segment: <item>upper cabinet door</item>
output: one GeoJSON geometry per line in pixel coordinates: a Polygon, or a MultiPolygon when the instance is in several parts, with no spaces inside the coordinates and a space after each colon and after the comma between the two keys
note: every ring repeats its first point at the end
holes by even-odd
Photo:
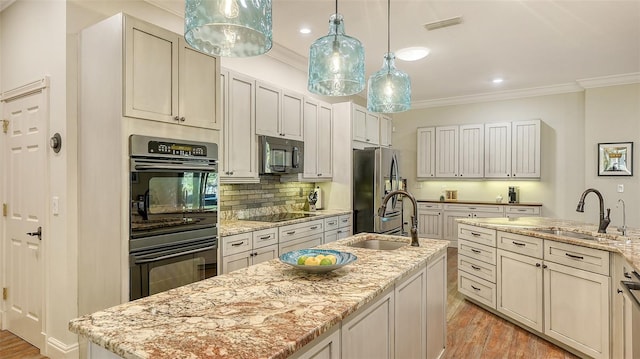
{"type": "Polygon", "coordinates": [[[124,75],[125,79],[124,116],[168,122],[179,122],[178,99],[179,45],[179,35],[140,20],[125,16],[125,47],[124,51],[125,61],[124,75]]]}
{"type": "Polygon", "coordinates": [[[540,133],[540,120],[525,121],[513,122],[512,127],[512,142],[511,167],[512,177],[519,178],[540,178],[540,155],[541,151],[540,146],[541,142],[540,133]]]}
{"type": "Polygon", "coordinates": [[[363,107],[356,105],[352,105],[352,118],[353,134],[352,138],[356,141],[366,142],[367,138],[366,127],[367,111],[363,107]]]}
{"type": "Polygon", "coordinates": [[[333,154],[332,156],[333,148],[333,123],[332,108],[330,104],[320,103],[318,110],[318,143],[319,145],[317,149],[317,169],[319,177],[326,178],[330,178],[333,176],[332,172],[333,154]]]}
{"type": "Polygon", "coordinates": [[[417,128],[417,178],[431,178],[435,177],[435,127],[430,127],[428,128],[417,128]]]}
{"type": "Polygon", "coordinates": [[[386,147],[392,147],[392,135],[393,127],[391,118],[383,115],[379,116],[380,124],[380,145],[386,147]]]}
{"type": "Polygon", "coordinates": [[[380,132],[379,118],[377,114],[368,112],[366,115],[366,142],[375,145],[379,145],[380,141],[380,135],[379,130],[380,132]]]}
{"type": "Polygon", "coordinates": [[[232,182],[257,181],[258,177],[257,152],[255,135],[254,90],[255,83],[253,79],[230,72],[226,81],[227,85],[224,133],[225,142],[224,146],[226,163],[222,179],[228,183],[232,182]]]}
{"type": "Polygon", "coordinates": [[[444,126],[442,127],[436,127],[436,177],[458,177],[458,126],[444,126]]]}
{"type": "Polygon", "coordinates": [[[300,95],[282,90],[282,114],[280,126],[283,137],[294,140],[303,141],[303,99],[300,95]]]}
{"type": "Polygon", "coordinates": [[[221,116],[217,111],[220,106],[220,88],[219,77],[220,67],[218,58],[204,54],[191,48],[184,40],[180,39],[179,66],[180,66],[179,87],[179,104],[180,122],[185,125],[215,129],[221,129],[221,116]]]}
{"type": "Polygon", "coordinates": [[[317,157],[318,147],[318,114],[319,104],[315,100],[305,99],[304,104],[303,117],[304,115],[304,161],[303,176],[306,178],[313,178],[317,177],[318,171],[317,157]]]}
{"type": "Polygon", "coordinates": [[[482,178],[484,175],[484,125],[480,124],[478,125],[463,125],[459,126],[459,165],[458,176],[464,178],[482,178]]]}
{"type": "Polygon", "coordinates": [[[485,173],[484,177],[491,178],[511,178],[511,149],[512,145],[511,130],[511,122],[499,123],[485,124],[485,173]]]}
{"type": "Polygon", "coordinates": [[[277,137],[281,137],[284,135],[279,128],[279,123],[281,115],[281,108],[280,99],[282,94],[281,90],[272,86],[256,81],[255,96],[256,130],[256,134],[277,137]]]}

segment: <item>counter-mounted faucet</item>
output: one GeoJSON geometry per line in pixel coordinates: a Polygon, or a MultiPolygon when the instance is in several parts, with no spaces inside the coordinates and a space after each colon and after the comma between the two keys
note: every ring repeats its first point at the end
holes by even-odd
{"type": "Polygon", "coordinates": [[[584,204],[585,198],[587,194],[593,192],[598,196],[599,200],[599,211],[600,209],[599,218],[599,224],[598,233],[606,233],[606,229],[610,222],[610,208],[607,208],[606,211],[607,213],[605,218],[604,209],[604,202],[603,198],[601,194],[597,189],[589,188],[583,192],[578,203],[576,211],[579,212],[584,212],[584,204]]]}
{"type": "Polygon", "coordinates": [[[403,195],[408,198],[409,198],[413,206],[413,216],[411,217],[412,225],[410,230],[411,240],[411,246],[417,247],[419,246],[417,226],[417,207],[418,209],[417,203],[413,195],[408,192],[404,190],[393,190],[387,194],[384,198],[381,206],[378,210],[378,216],[383,217],[385,213],[386,209],[386,205],[389,199],[396,195],[403,195]]]}

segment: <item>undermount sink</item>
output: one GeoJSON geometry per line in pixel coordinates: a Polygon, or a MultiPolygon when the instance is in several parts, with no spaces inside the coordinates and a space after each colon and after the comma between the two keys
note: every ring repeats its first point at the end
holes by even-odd
{"type": "Polygon", "coordinates": [[[376,239],[372,239],[370,240],[366,240],[349,245],[350,247],[354,247],[370,249],[379,250],[394,250],[409,245],[409,243],[393,241],[384,240],[376,239]]]}
{"type": "Polygon", "coordinates": [[[536,232],[556,235],[561,236],[569,237],[578,239],[589,240],[600,240],[600,238],[592,235],[574,232],[562,230],[558,230],[547,229],[543,230],[535,230],[536,232]]]}

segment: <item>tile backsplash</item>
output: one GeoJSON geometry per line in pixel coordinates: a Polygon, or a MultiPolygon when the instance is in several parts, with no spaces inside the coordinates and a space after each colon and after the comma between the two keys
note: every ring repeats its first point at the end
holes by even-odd
{"type": "Polygon", "coordinates": [[[252,184],[221,184],[219,188],[219,193],[220,205],[219,210],[223,212],[247,210],[257,208],[285,206],[300,209],[304,206],[308,194],[314,189],[314,183],[294,182],[280,182],[280,176],[267,176],[260,176],[260,183],[252,184]]]}

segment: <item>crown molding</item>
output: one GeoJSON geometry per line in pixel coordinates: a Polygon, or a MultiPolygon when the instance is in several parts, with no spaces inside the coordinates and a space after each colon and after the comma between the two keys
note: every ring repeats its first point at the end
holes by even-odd
{"type": "Polygon", "coordinates": [[[463,96],[460,96],[413,102],[411,108],[415,109],[435,107],[466,104],[475,103],[496,101],[531,97],[548,95],[583,91],[583,88],[576,84],[569,83],[564,84],[507,91],[503,91],[463,96]]]}
{"type": "Polygon", "coordinates": [[[631,84],[636,83],[640,83],[640,72],[636,73],[623,74],[593,78],[581,79],[575,80],[579,85],[585,89],[610,86],[631,84]]]}
{"type": "Polygon", "coordinates": [[[266,54],[268,56],[300,71],[306,74],[308,70],[308,63],[306,57],[302,56],[295,52],[281,45],[274,41],[272,47],[266,54]]]}

